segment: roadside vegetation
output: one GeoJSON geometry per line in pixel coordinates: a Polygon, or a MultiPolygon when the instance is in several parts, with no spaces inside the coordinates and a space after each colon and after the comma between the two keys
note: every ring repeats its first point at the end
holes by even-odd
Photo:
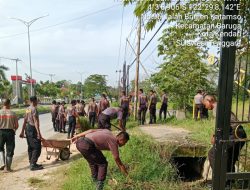
{"type": "MultiPolygon", "coordinates": [[[[130,130],[131,138],[128,144],[120,149],[120,152],[122,160],[128,168],[129,172],[129,176],[127,177],[123,176],[120,172],[114,161],[110,152],[105,152],[105,155],[109,163],[108,174],[105,185],[105,189],[110,190],[153,190],[163,190],[193,189],[204,189],[197,185],[192,184],[188,186],[180,181],[177,174],[176,168],[169,163],[169,156],[162,156],[171,151],[171,147],[164,147],[164,149],[156,143],[151,140],[150,137],[143,135],[136,129],[130,130]]],[[[65,175],[65,179],[61,189],[68,190],[74,189],[77,190],[83,189],[94,190],[95,186],[91,180],[89,167],[87,163],[84,159],[79,159],[71,164],[67,170],[64,170],[65,175]]]]}
{"type": "MultiPolygon", "coordinates": [[[[45,113],[49,113],[50,111],[50,106],[48,105],[40,105],[36,108],[38,108],[38,111],[40,114],[45,113]]],[[[22,118],[24,116],[26,109],[27,108],[21,108],[19,109],[13,109],[13,111],[17,114],[18,118],[22,118]]]]}

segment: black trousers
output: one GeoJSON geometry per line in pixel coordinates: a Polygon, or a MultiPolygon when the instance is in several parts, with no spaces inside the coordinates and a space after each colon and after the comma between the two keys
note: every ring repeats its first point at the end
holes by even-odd
{"type": "Polygon", "coordinates": [[[89,122],[92,127],[94,127],[96,119],[96,112],[90,112],[89,115],[89,122]]]}
{"type": "Polygon", "coordinates": [[[56,117],[57,119],[57,114],[56,113],[52,113],[52,120],[54,131],[57,131],[58,127],[57,126],[56,117]]]}
{"type": "Polygon", "coordinates": [[[37,138],[37,132],[36,127],[28,124],[27,125],[25,129],[26,136],[27,140],[28,148],[28,152],[29,160],[30,164],[36,164],[37,161],[40,156],[41,152],[41,140],[37,138]]]}
{"type": "Polygon", "coordinates": [[[151,105],[149,109],[150,115],[150,124],[156,123],[156,105],[151,105]]]}
{"type": "Polygon", "coordinates": [[[4,147],[6,144],[6,152],[7,150],[6,156],[9,157],[13,157],[14,153],[15,145],[15,131],[11,129],[0,129],[0,152],[4,152],[4,147]]]}
{"type": "Polygon", "coordinates": [[[139,124],[140,124],[144,125],[145,121],[146,113],[147,112],[147,108],[143,107],[140,107],[138,111],[138,116],[139,124]]]}
{"type": "Polygon", "coordinates": [[[83,156],[87,161],[91,170],[92,178],[97,180],[99,181],[103,181],[106,179],[108,163],[102,152],[96,148],[94,144],[90,139],[85,138],[81,138],[76,142],[76,146],[83,156]]]}
{"type": "Polygon", "coordinates": [[[161,106],[159,113],[159,117],[161,121],[162,117],[162,112],[164,115],[164,120],[166,120],[167,108],[167,104],[165,103],[164,102],[161,106]]]}
{"type": "Polygon", "coordinates": [[[76,118],[74,116],[70,116],[69,119],[69,123],[68,134],[68,138],[72,138],[74,136],[76,125],[76,118]]]}
{"type": "Polygon", "coordinates": [[[208,119],[208,108],[207,110],[203,104],[203,106],[202,115],[204,119],[208,119]]]}
{"type": "Polygon", "coordinates": [[[98,128],[103,129],[109,129],[110,131],[111,128],[110,117],[102,113],[101,113],[98,118],[98,128]]]}
{"type": "MultiPolygon", "coordinates": [[[[246,142],[234,142],[232,146],[227,149],[228,154],[227,161],[227,172],[235,172],[235,165],[236,161],[238,161],[240,153],[241,150],[245,143],[246,142]]],[[[209,150],[208,155],[209,160],[212,170],[214,167],[214,161],[215,157],[214,146],[209,150]]]]}
{"type": "Polygon", "coordinates": [[[125,108],[123,108],[123,112],[122,121],[122,125],[124,129],[126,128],[126,124],[128,116],[128,112],[129,108],[127,107],[125,108]]]}

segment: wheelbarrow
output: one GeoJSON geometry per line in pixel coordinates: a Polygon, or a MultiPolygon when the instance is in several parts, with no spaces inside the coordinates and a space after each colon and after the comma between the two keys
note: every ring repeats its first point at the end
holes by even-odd
{"type": "Polygon", "coordinates": [[[50,159],[53,154],[59,161],[59,158],[64,161],[69,159],[70,155],[70,147],[71,141],[69,140],[63,140],[46,139],[42,140],[42,146],[46,148],[47,157],[47,160],[51,160],[50,159]]]}

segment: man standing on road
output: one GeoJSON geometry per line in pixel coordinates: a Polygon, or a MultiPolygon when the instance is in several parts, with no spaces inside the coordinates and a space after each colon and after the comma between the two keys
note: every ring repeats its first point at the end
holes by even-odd
{"type": "Polygon", "coordinates": [[[30,169],[31,171],[44,169],[42,165],[37,164],[38,158],[40,157],[41,151],[41,140],[43,140],[40,130],[39,114],[37,108],[38,101],[36,96],[31,96],[30,99],[30,105],[26,110],[24,121],[20,135],[21,138],[24,138],[24,130],[26,135],[28,147],[28,153],[30,165],[30,169]]]}
{"type": "Polygon", "coordinates": [[[5,99],[3,103],[3,107],[0,111],[0,170],[4,170],[4,169],[9,172],[11,169],[12,161],[14,153],[15,145],[15,131],[17,130],[18,126],[18,120],[16,114],[12,111],[10,110],[10,106],[11,104],[9,99],[5,99]],[[6,143],[6,148],[7,152],[6,153],[6,158],[5,155],[4,147],[6,143]]]}
{"type": "Polygon", "coordinates": [[[91,170],[91,173],[93,181],[96,182],[96,190],[103,190],[104,186],[104,182],[106,178],[107,172],[108,163],[101,150],[106,150],[111,151],[115,161],[121,172],[127,176],[128,174],[126,168],[122,162],[119,155],[119,148],[125,145],[129,139],[129,134],[126,132],[121,132],[116,136],[113,135],[112,132],[106,129],[99,129],[95,130],[89,130],[78,135],[72,138],[72,142],[76,142],[76,146],[83,156],[87,161],[91,170]]]}
{"type": "Polygon", "coordinates": [[[67,137],[68,139],[73,137],[75,132],[76,124],[76,118],[79,117],[78,113],[77,113],[75,105],[76,105],[76,100],[72,100],[71,103],[71,104],[67,109],[67,113],[69,125],[68,132],[68,137],[67,137]]]}
{"type": "Polygon", "coordinates": [[[98,110],[98,108],[94,98],[92,98],[88,106],[88,110],[89,122],[92,127],[93,128],[95,124],[97,114],[98,110]]]}
{"type": "Polygon", "coordinates": [[[119,129],[123,131],[125,131],[125,128],[123,127],[122,120],[123,116],[123,112],[122,108],[116,108],[110,107],[106,109],[99,115],[98,120],[98,128],[103,129],[109,129],[110,131],[111,127],[111,119],[113,119],[117,118],[119,123],[119,129]]]}
{"type": "Polygon", "coordinates": [[[161,106],[159,114],[159,119],[162,120],[162,111],[164,115],[164,122],[166,119],[167,112],[168,102],[168,98],[166,92],[164,91],[162,96],[161,99],[161,106]]]}
{"type": "Polygon", "coordinates": [[[150,120],[149,124],[153,124],[154,123],[155,125],[156,121],[156,109],[157,99],[156,95],[153,90],[150,90],[150,95],[149,108],[150,116],[150,120]]]}
{"type": "Polygon", "coordinates": [[[146,114],[148,106],[148,100],[146,95],[144,95],[143,90],[144,89],[140,89],[139,92],[139,97],[138,106],[139,104],[138,115],[139,125],[144,125],[145,121],[146,114]]]}
{"type": "Polygon", "coordinates": [[[61,132],[66,133],[65,127],[66,125],[66,115],[65,106],[65,102],[63,101],[60,106],[59,109],[58,115],[59,121],[59,130],[60,134],[61,132]]]}
{"type": "Polygon", "coordinates": [[[53,126],[55,133],[57,130],[56,121],[57,113],[58,115],[56,102],[54,99],[52,102],[51,109],[51,113],[53,126]]]}
{"type": "Polygon", "coordinates": [[[84,107],[80,100],[77,100],[77,103],[75,107],[76,107],[76,110],[79,116],[84,116],[84,107]]]}

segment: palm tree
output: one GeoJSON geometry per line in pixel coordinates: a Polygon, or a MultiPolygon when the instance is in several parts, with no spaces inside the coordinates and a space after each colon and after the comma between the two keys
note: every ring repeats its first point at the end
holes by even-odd
{"type": "Polygon", "coordinates": [[[0,81],[2,81],[6,80],[6,78],[5,71],[9,70],[7,69],[9,68],[3,65],[0,65],[0,81]]]}

